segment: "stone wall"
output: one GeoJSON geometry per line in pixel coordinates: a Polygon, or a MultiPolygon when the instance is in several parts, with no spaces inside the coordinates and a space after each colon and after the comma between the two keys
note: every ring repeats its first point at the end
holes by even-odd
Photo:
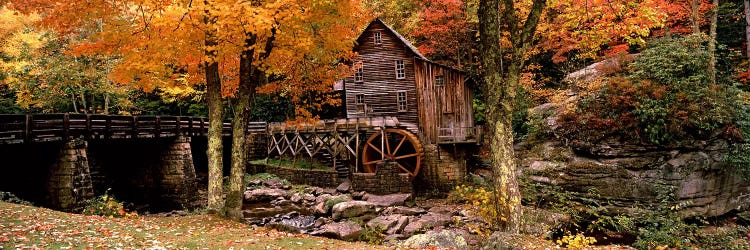
{"type": "Polygon", "coordinates": [[[445,145],[423,144],[424,154],[423,166],[416,180],[415,187],[418,192],[425,192],[435,190],[441,192],[448,192],[456,186],[464,181],[467,173],[467,159],[476,148],[476,145],[464,144],[445,145]]]}
{"type": "Polygon", "coordinates": [[[376,173],[352,173],[352,189],[356,191],[365,191],[369,193],[376,194],[410,193],[412,193],[413,189],[412,183],[409,179],[409,175],[400,171],[396,164],[390,163],[379,163],[377,166],[376,173]]]}
{"type": "Polygon", "coordinates": [[[340,179],[335,171],[331,170],[322,170],[304,169],[280,166],[261,164],[250,164],[247,169],[253,169],[257,173],[261,173],[263,172],[273,174],[279,177],[287,180],[295,184],[301,184],[322,187],[336,187],[345,179],[340,179]]]}
{"type": "Polygon", "coordinates": [[[614,141],[591,145],[576,143],[564,144],[558,141],[550,141],[516,145],[517,157],[520,161],[519,170],[522,183],[534,184],[537,188],[527,195],[538,196],[547,193],[566,191],[577,197],[584,197],[601,203],[613,213],[636,213],[639,209],[647,209],[661,205],[662,200],[666,200],[671,205],[681,205],[679,213],[684,216],[704,216],[708,217],[722,215],[733,209],[750,206],[750,185],[721,161],[728,144],[722,140],[713,141],[695,141],[672,147],[661,147],[645,145],[627,144],[614,141]]]}
{"type": "Polygon", "coordinates": [[[52,208],[67,211],[72,211],[77,212],[83,209],[86,200],[93,197],[93,191],[86,149],[87,149],[87,142],[79,140],[75,140],[64,143],[61,147],[56,162],[49,167],[48,176],[48,180],[46,185],[47,193],[45,200],[46,205],[52,208]]]}
{"type": "Polygon", "coordinates": [[[189,137],[177,137],[173,142],[169,143],[163,147],[160,153],[160,164],[157,166],[158,170],[153,172],[156,173],[155,180],[157,182],[158,192],[160,199],[169,204],[161,204],[166,207],[173,207],[179,209],[191,209],[196,207],[197,194],[196,175],[191,152],[189,137]]]}

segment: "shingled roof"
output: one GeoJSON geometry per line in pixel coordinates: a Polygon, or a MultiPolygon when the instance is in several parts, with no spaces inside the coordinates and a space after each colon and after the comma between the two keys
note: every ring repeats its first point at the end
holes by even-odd
{"type": "MultiPolygon", "coordinates": [[[[369,29],[372,25],[378,22],[384,25],[388,31],[389,31],[399,39],[400,39],[403,44],[413,53],[415,54],[415,56],[422,60],[427,61],[431,61],[425,57],[422,53],[406,39],[400,34],[397,32],[390,26],[378,18],[374,19],[376,20],[371,21],[369,25],[365,28],[365,30],[369,29]]],[[[363,31],[357,39],[359,42],[360,38],[364,35],[363,31]]]]}

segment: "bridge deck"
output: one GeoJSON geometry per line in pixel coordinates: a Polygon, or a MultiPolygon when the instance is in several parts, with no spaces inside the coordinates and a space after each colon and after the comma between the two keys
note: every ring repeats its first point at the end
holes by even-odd
{"type": "MultiPolygon", "coordinates": [[[[59,141],[82,137],[86,139],[126,139],[172,137],[180,135],[193,137],[200,136],[206,136],[208,131],[208,119],[183,116],[127,116],[105,115],[69,114],[51,114],[17,115],[0,114],[0,144],[12,144],[53,141],[59,141]]],[[[248,131],[254,133],[265,133],[267,129],[267,122],[252,122],[248,127],[248,131]]],[[[231,135],[232,127],[230,122],[223,122],[223,134],[227,136],[231,135]]]]}

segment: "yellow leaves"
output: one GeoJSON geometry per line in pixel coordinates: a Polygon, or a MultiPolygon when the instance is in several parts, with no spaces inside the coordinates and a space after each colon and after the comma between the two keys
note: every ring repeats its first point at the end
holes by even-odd
{"type": "Polygon", "coordinates": [[[585,248],[597,242],[594,237],[587,237],[580,233],[575,235],[565,235],[560,239],[555,242],[559,245],[574,249],[580,249],[585,248]]]}

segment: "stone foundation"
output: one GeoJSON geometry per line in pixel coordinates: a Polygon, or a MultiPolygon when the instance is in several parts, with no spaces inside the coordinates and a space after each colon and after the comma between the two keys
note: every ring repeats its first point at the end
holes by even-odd
{"type": "Polygon", "coordinates": [[[377,165],[376,173],[354,173],[352,176],[352,189],[356,191],[365,191],[369,193],[376,194],[410,193],[412,193],[413,189],[412,183],[409,179],[409,175],[400,171],[396,164],[384,162],[377,165]]]}
{"type": "Polygon", "coordinates": [[[158,189],[158,194],[161,200],[172,204],[163,204],[169,207],[174,207],[180,209],[191,209],[196,206],[195,202],[197,199],[196,175],[191,152],[189,137],[178,137],[170,144],[163,148],[160,157],[160,163],[157,171],[152,171],[156,174],[155,181],[158,189]]]}
{"type": "Polygon", "coordinates": [[[64,143],[61,147],[56,161],[49,168],[48,180],[46,185],[47,193],[45,200],[46,205],[52,208],[67,211],[77,212],[82,210],[85,205],[85,201],[93,197],[93,190],[87,154],[87,145],[86,141],[75,140],[64,143]]]}
{"type": "Polygon", "coordinates": [[[316,170],[295,168],[289,167],[260,164],[250,164],[247,169],[253,169],[259,173],[263,172],[273,174],[283,179],[285,179],[295,184],[299,184],[322,187],[335,187],[345,180],[338,178],[337,172],[333,170],[316,170]]]}
{"type": "Polygon", "coordinates": [[[471,145],[444,145],[424,144],[424,157],[422,169],[415,181],[415,187],[419,192],[423,192],[435,190],[441,192],[448,192],[463,182],[467,173],[467,160],[475,146],[471,145]]]}

